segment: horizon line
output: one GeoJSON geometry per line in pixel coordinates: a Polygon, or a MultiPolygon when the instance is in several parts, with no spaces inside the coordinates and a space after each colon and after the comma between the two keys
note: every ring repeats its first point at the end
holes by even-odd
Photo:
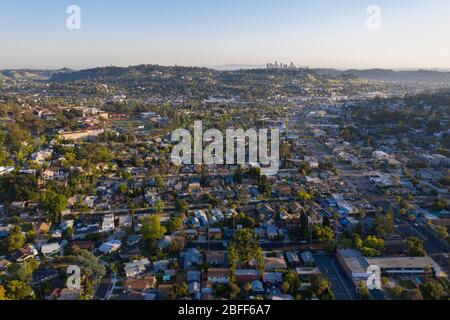
{"type": "MultiPolygon", "coordinates": [[[[86,66],[74,68],[65,66],[59,67],[0,67],[0,71],[4,71],[8,70],[13,71],[22,71],[26,70],[35,71],[56,71],[66,69],[73,71],[78,71],[109,67],[116,68],[124,68],[148,65],[166,67],[198,68],[205,68],[220,71],[250,70],[255,69],[265,69],[267,64],[233,64],[211,65],[186,65],[168,64],[146,63],[139,63],[141,64],[117,65],[112,64],[108,65],[86,66]]],[[[400,67],[396,68],[390,67],[367,67],[363,68],[359,67],[344,67],[316,66],[312,67],[308,66],[300,66],[300,67],[305,67],[311,70],[323,69],[327,69],[339,71],[348,71],[352,70],[363,71],[371,70],[400,71],[429,71],[450,72],[450,67],[400,67]]]]}

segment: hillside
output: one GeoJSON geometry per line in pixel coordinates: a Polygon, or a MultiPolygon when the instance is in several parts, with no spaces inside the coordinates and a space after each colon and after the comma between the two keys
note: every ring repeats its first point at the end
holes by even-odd
{"type": "Polygon", "coordinates": [[[445,72],[430,70],[422,70],[400,71],[381,69],[357,70],[347,70],[343,71],[334,69],[314,69],[319,74],[329,76],[347,76],[352,75],[362,79],[376,81],[381,81],[403,83],[435,83],[433,84],[445,83],[450,85],[450,72],[445,72]]]}

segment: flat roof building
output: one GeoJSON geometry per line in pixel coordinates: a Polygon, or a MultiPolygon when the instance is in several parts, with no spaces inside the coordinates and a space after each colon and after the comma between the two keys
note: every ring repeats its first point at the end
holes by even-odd
{"type": "Polygon", "coordinates": [[[445,276],[442,271],[441,267],[430,257],[378,257],[374,258],[364,257],[360,251],[352,249],[338,249],[336,255],[339,262],[349,278],[355,281],[366,279],[369,277],[370,273],[367,272],[367,268],[372,265],[380,267],[382,273],[390,275],[424,275],[427,271],[427,267],[437,277],[445,276]]]}
{"type": "Polygon", "coordinates": [[[434,274],[437,277],[443,276],[441,273],[441,268],[432,258],[428,257],[379,257],[377,258],[366,258],[366,259],[370,265],[375,265],[379,266],[382,272],[388,274],[425,274],[428,267],[434,274]]]}

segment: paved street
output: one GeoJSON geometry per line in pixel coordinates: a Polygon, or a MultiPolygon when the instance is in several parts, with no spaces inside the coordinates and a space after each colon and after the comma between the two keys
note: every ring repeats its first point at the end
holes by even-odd
{"type": "Polygon", "coordinates": [[[410,222],[402,220],[402,223],[398,225],[398,231],[406,237],[416,237],[423,241],[425,249],[427,253],[434,261],[440,265],[447,274],[450,275],[450,269],[449,260],[443,256],[443,252],[445,248],[449,249],[449,246],[447,246],[430,230],[426,226],[420,225],[417,227],[411,224],[410,222]]]}
{"type": "Polygon", "coordinates": [[[329,256],[324,253],[313,254],[317,266],[324,276],[331,281],[332,288],[337,300],[358,300],[359,298],[355,287],[351,281],[347,277],[334,256],[329,256]]]}

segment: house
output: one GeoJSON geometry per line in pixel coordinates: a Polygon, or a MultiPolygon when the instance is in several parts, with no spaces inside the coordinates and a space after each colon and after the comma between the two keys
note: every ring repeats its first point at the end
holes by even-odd
{"type": "Polygon", "coordinates": [[[125,228],[131,228],[132,226],[132,219],[130,215],[121,215],[119,218],[119,226],[125,228]]]}
{"type": "Polygon", "coordinates": [[[220,228],[209,228],[208,231],[208,238],[214,240],[220,240],[222,237],[222,232],[220,228]]]}
{"type": "Polygon", "coordinates": [[[210,225],[209,224],[209,221],[207,216],[205,212],[206,211],[200,210],[196,210],[194,213],[195,217],[200,221],[201,225],[206,226],[210,225]]]}
{"type": "Polygon", "coordinates": [[[276,295],[272,295],[268,296],[268,300],[281,301],[289,301],[294,300],[294,297],[291,295],[275,294],[276,295]]]}
{"type": "Polygon", "coordinates": [[[318,267],[297,267],[295,270],[298,276],[301,277],[307,277],[315,275],[320,275],[321,273],[318,267]]]}
{"type": "Polygon", "coordinates": [[[195,282],[200,282],[201,280],[201,272],[199,271],[188,271],[187,274],[187,281],[188,283],[195,282]]]}
{"type": "Polygon", "coordinates": [[[220,251],[208,251],[206,254],[206,263],[212,266],[217,267],[222,267],[226,265],[226,252],[220,251]]]}
{"type": "Polygon", "coordinates": [[[198,235],[198,231],[194,229],[186,229],[188,230],[184,230],[184,232],[186,239],[190,240],[194,240],[197,239],[198,235]]]}
{"type": "Polygon", "coordinates": [[[11,261],[20,263],[32,258],[38,254],[37,250],[35,249],[33,245],[25,245],[25,246],[19,249],[12,254],[9,259],[11,261]]]}
{"type": "Polygon", "coordinates": [[[209,282],[214,283],[226,284],[229,283],[231,278],[230,269],[218,269],[210,268],[209,270],[208,268],[207,278],[209,282]]]}
{"type": "Polygon", "coordinates": [[[33,286],[35,286],[58,278],[60,274],[58,270],[50,268],[40,268],[36,270],[35,270],[32,275],[33,281],[33,286]]]}
{"type": "Polygon", "coordinates": [[[101,245],[98,250],[102,253],[105,254],[111,254],[117,251],[121,248],[121,244],[122,245],[120,240],[113,240],[106,242],[101,245]]]}
{"type": "Polygon", "coordinates": [[[266,226],[266,231],[267,237],[269,240],[273,240],[278,238],[279,236],[278,229],[275,225],[271,224],[270,224],[266,226]]]}
{"type": "Polygon", "coordinates": [[[70,289],[64,288],[66,289],[62,289],[57,300],[66,300],[71,301],[80,300],[81,295],[83,291],[81,290],[83,289],[70,289]]]}
{"type": "Polygon", "coordinates": [[[152,293],[144,292],[143,293],[135,291],[124,291],[118,296],[118,300],[125,301],[152,301],[156,300],[157,296],[157,294],[156,293],[152,293]]]}
{"type": "Polygon", "coordinates": [[[307,267],[314,267],[315,265],[315,261],[311,253],[312,252],[302,252],[301,255],[302,260],[304,265],[307,267]]]}
{"type": "Polygon", "coordinates": [[[0,225],[0,239],[7,238],[9,234],[9,231],[11,227],[11,225],[4,226],[0,225]]]}
{"type": "Polygon", "coordinates": [[[44,233],[45,234],[49,233],[50,229],[52,224],[50,223],[41,223],[38,229],[39,234],[40,233],[44,233]]]}
{"type": "Polygon", "coordinates": [[[41,253],[45,256],[49,256],[61,253],[61,245],[58,243],[49,243],[41,246],[41,253]]]}
{"type": "Polygon", "coordinates": [[[135,234],[128,236],[127,241],[127,246],[134,246],[138,244],[142,239],[142,235],[133,235],[135,234]]]}
{"type": "Polygon", "coordinates": [[[5,259],[0,259],[0,274],[2,274],[8,267],[9,265],[10,267],[11,263],[9,260],[5,259]]]}
{"type": "Polygon", "coordinates": [[[183,268],[188,270],[192,268],[192,266],[196,266],[200,264],[202,260],[202,258],[201,254],[197,249],[193,248],[189,248],[181,253],[181,257],[183,260],[183,268]]]}
{"type": "Polygon", "coordinates": [[[266,219],[269,219],[275,216],[276,212],[273,208],[266,204],[263,205],[257,209],[259,215],[263,215],[266,219]]]}
{"type": "Polygon", "coordinates": [[[263,259],[264,270],[270,271],[274,270],[278,270],[287,269],[287,265],[285,260],[283,256],[283,254],[279,253],[275,256],[268,256],[266,255],[263,259]]]}
{"type": "Polygon", "coordinates": [[[159,285],[157,289],[157,299],[160,300],[169,300],[170,296],[170,293],[172,289],[173,285],[159,285]]]}
{"type": "Polygon", "coordinates": [[[0,176],[2,176],[12,172],[15,170],[15,167],[11,166],[3,167],[5,166],[0,166],[0,176]]]}
{"type": "Polygon", "coordinates": [[[212,209],[211,211],[211,215],[217,219],[219,221],[223,221],[225,220],[225,216],[224,215],[220,209],[212,209]]]}
{"type": "Polygon", "coordinates": [[[263,282],[276,285],[282,283],[283,281],[283,274],[280,272],[264,272],[263,275],[263,282]]]}
{"type": "Polygon", "coordinates": [[[246,283],[250,283],[261,278],[259,271],[254,269],[236,269],[234,273],[236,280],[236,282],[242,284],[246,283]]]}
{"type": "Polygon", "coordinates": [[[252,292],[256,294],[260,294],[264,293],[264,286],[262,282],[258,280],[254,280],[256,281],[251,282],[252,292]]]}
{"type": "Polygon", "coordinates": [[[169,259],[154,261],[153,264],[153,268],[154,272],[156,272],[165,271],[171,263],[174,263],[178,260],[174,258],[173,259],[169,259]]]}
{"type": "Polygon", "coordinates": [[[127,277],[133,277],[140,274],[144,273],[147,269],[147,268],[150,264],[150,261],[146,258],[139,260],[135,260],[131,262],[127,263],[125,263],[124,270],[127,277]]]}
{"type": "Polygon", "coordinates": [[[294,268],[299,266],[300,265],[300,261],[298,255],[294,252],[286,252],[286,257],[289,265],[294,268]]]}
{"type": "Polygon", "coordinates": [[[164,236],[158,243],[158,248],[162,250],[166,250],[169,246],[172,241],[173,241],[174,237],[172,236],[164,236]]]}
{"type": "Polygon", "coordinates": [[[107,214],[103,216],[103,218],[101,228],[101,232],[105,233],[113,231],[115,227],[114,218],[114,214],[107,214]]]}
{"type": "Polygon", "coordinates": [[[156,277],[152,276],[144,276],[140,277],[133,277],[129,278],[124,282],[123,287],[125,290],[129,291],[146,292],[150,290],[151,289],[153,289],[157,282],[156,277]]]}
{"type": "Polygon", "coordinates": [[[296,214],[300,214],[305,209],[297,202],[293,202],[289,204],[288,208],[291,213],[296,214]]]}
{"type": "Polygon", "coordinates": [[[51,149],[45,149],[40,151],[39,151],[32,154],[30,156],[33,161],[39,161],[37,162],[44,161],[52,156],[53,152],[53,150],[51,149]]]}

